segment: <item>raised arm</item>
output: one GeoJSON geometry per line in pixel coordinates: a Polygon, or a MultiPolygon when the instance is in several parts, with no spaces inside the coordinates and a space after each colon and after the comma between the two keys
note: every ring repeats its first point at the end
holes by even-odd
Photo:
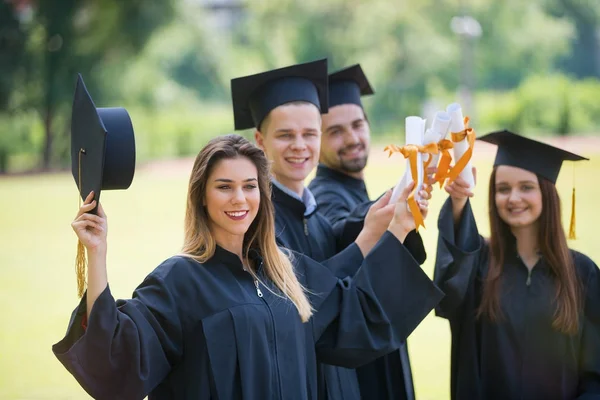
{"type": "Polygon", "coordinates": [[[85,214],[95,206],[89,196],[72,226],[88,251],[89,264],[88,271],[88,290],[73,313],[65,337],[52,347],[54,354],[91,397],[101,399],[130,398],[143,398],[164,379],[171,369],[181,359],[183,343],[182,326],[173,291],[168,289],[161,275],[153,272],[136,290],[131,300],[115,302],[107,283],[106,264],[106,217],[100,205],[97,216],[85,214]]]}
{"type": "Polygon", "coordinates": [[[365,364],[396,349],[437,304],[443,296],[440,290],[433,284],[401,242],[414,227],[413,218],[406,218],[407,210],[405,198],[396,205],[395,213],[387,231],[372,250],[367,255],[361,267],[353,278],[338,280],[331,286],[331,273],[319,264],[314,265],[306,270],[307,285],[311,293],[313,305],[317,310],[312,321],[318,358],[322,362],[352,368],[365,364]]]}
{"type": "Polygon", "coordinates": [[[107,219],[102,206],[98,204],[97,215],[90,213],[96,206],[93,190],[88,195],[71,225],[79,240],[85,248],[88,260],[87,283],[88,287],[86,297],[87,315],[90,315],[94,304],[99,295],[106,289],[108,282],[106,264],[107,240],[107,219]]]}
{"type": "MultiPolygon", "coordinates": [[[[374,215],[375,209],[371,210],[372,206],[381,208],[381,205],[377,206],[383,197],[385,202],[390,200],[391,192],[388,191],[380,196],[376,201],[365,202],[358,205],[345,214],[345,218],[340,218],[333,222],[333,232],[336,238],[338,250],[341,251],[354,243],[366,227],[378,231],[380,235],[383,228],[387,227],[393,213],[393,207],[382,208],[384,209],[378,212],[385,214],[378,218],[374,215]]],[[[411,253],[419,264],[423,264],[427,256],[421,236],[416,230],[412,230],[406,237],[403,243],[411,253]]],[[[430,195],[425,191],[421,191],[421,197],[428,199],[430,195]]],[[[319,208],[321,211],[321,205],[319,202],[319,208]]],[[[344,209],[343,205],[340,209],[344,209]]]]}
{"type": "Polygon", "coordinates": [[[480,263],[485,262],[486,253],[485,242],[478,232],[477,227],[468,198],[472,196],[461,177],[454,182],[446,186],[446,190],[450,195],[442,207],[438,221],[438,229],[439,233],[434,275],[434,281],[446,295],[436,310],[437,315],[450,319],[460,309],[480,267],[480,263]]]}

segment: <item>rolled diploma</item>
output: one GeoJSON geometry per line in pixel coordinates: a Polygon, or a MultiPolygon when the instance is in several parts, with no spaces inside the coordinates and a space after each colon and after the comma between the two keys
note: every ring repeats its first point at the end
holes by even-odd
{"type": "MultiPolygon", "coordinates": [[[[450,125],[451,119],[449,113],[442,111],[436,113],[430,129],[428,129],[424,136],[423,145],[426,145],[433,142],[438,142],[446,137],[448,133],[450,125]]],[[[433,154],[430,162],[427,166],[432,167],[437,166],[441,154],[433,154]]]]}
{"type": "MultiPolygon", "coordinates": [[[[415,116],[410,116],[405,118],[405,129],[406,135],[405,144],[407,145],[411,144],[421,146],[423,143],[424,130],[426,120],[415,116]]],[[[412,177],[410,164],[410,160],[406,158],[406,168],[403,176],[394,189],[389,203],[395,203],[403,190],[412,181],[412,177]]],[[[417,159],[418,177],[417,188],[415,195],[415,200],[419,200],[420,198],[418,194],[422,187],[423,183],[423,171],[422,154],[418,152],[417,159]]]]}
{"type": "MultiPolygon", "coordinates": [[[[451,116],[450,131],[452,133],[456,133],[465,129],[463,114],[460,104],[457,103],[448,104],[446,111],[451,116]]],[[[454,164],[456,164],[463,154],[467,151],[469,146],[468,142],[466,138],[460,142],[454,144],[453,152],[454,156],[454,164]]],[[[471,190],[475,187],[474,179],[472,171],[472,164],[470,159],[465,168],[461,172],[459,176],[463,178],[469,185],[471,190]]]]}

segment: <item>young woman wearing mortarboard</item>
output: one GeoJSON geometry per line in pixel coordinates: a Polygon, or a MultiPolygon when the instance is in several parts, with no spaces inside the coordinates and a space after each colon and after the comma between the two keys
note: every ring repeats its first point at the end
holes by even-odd
{"type": "Polygon", "coordinates": [[[338,280],[327,268],[300,254],[283,251],[276,246],[269,180],[269,164],[262,151],[237,134],[214,138],[197,156],[191,175],[187,200],[183,254],[168,259],[155,269],[135,291],[131,300],[113,300],[108,284],[106,269],[106,216],[98,203],[98,216],[88,213],[97,206],[92,194],[88,196],[72,225],[88,253],[88,291],[73,314],[65,338],[52,347],[56,356],[89,394],[100,399],[140,399],[147,395],[152,399],[316,399],[317,360],[353,368],[394,350],[439,301],[441,294],[398,240],[414,229],[405,204],[400,202],[388,230],[366,258],[362,268],[352,279],[338,280]],[[410,305],[396,291],[405,285],[421,288],[410,305]]]}
{"type": "Polygon", "coordinates": [[[465,181],[459,178],[445,187],[450,196],[439,215],[439,237],[434,280],[447,295],[436,309],[437,315],[449,319],[452,335],[451,389],[452,399],[549,399],[600,398],[600,272],[594,262],[585,255],[568,248],[566,235],[561,224],[561,206],[555,183],[563,161],[577,161],[585,158],[507,131],[490,133],[479,139],[499,146],[489,186],[490,239],[486,240],[479,235],[469,199],[473,194],[465,181]]]}

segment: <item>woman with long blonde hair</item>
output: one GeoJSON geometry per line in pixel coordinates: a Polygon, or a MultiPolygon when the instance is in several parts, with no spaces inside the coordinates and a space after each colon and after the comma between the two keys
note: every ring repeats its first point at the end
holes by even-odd
{"type": "Polygon", "coordinates": [[[73,315],[66,337],[52,348],[56,356],[89,394],[96,398],[117,399],[140,399],[147,395],[152,399],[283,399],[316,399],[317,361],[353,368],[394,350],[439,301],[441,294],[398,240],[414,228],[411,218],[406,217],[408,188],[387,231],[367,257],[360,271],[351,279],[339,280],[326,268],[305,256],[285,251],[276,246],[267,161],[262,151],[237,134],[212,139],[197,157],[190,178],[185,221],[185,238],[182,254],[168,259],[155,269],[134,292],[131,300],[114,301],[107,282],[106,265],[106,215],[98,203],[98,216],[89,213],[96,205],[89,195],[72,225],[88,254],[87,292],[73,315]],[[402,290],[412,288],[410,299],[402,290]]]}
{"type": "Polygon", "coordinates": [[[585,158],[555,147],[506,131],[497,131],[479,139],[499,146],[489,184],[489,214],[491,235],[487,240],[480,236],[468,198],[474,195],[461,177],[445,187],[450,196],[443,207],[438,220],[440,233],[434,279],[447,294],[436,310],[437,315],[449,319],[452,334],[451,387],[452,399],[600,399],[600,272],[594,262],[584,254],[569,249],[561,221],[560,201],[555,184],[563,161],[579,161],[585,158]]]}

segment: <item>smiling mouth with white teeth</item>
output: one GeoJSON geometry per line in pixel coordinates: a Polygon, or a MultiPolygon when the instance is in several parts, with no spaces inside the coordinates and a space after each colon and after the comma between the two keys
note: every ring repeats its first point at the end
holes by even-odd
{"type": "Polygon", "coordinates": [[[230,212],[226,211],[225,214],[232,219],[236,220],[240,220],[246,217],[246,215],[250,212],[247,210],[243,211],[232,211],[230,212]]]}
{"type": "Polygon", "coordinates": [[[286,158],[286,162],[287,161],[293,164],[301,164],[309,160],[307,159],[309,158],[286,158]]]}

